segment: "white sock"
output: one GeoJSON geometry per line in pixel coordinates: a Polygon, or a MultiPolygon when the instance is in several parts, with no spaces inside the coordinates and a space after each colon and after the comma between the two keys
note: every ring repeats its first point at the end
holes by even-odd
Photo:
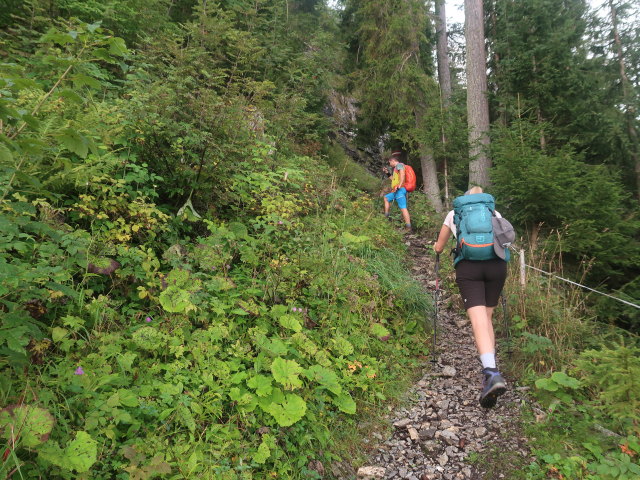
{"type": "Polygon", "coordinates": [[[483,368],[496,368],[495,352],[490,352],[492,353],[488,353],[482,354],[480,356],[480,360],[482,364],[483,368]]]}

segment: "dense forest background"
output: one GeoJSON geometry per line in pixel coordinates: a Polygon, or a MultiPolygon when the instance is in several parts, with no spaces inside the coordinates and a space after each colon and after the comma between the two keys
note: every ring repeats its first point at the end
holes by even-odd
{"type": "MultiPolygon", "coordinates": [[[[415,228],[426,236],[436,231],[450,200],[477,182],[497,197],[498,209],[515,224],[529,263],[637,304],[640,297],[640,240],[638,216],[640,193],[640,26],[633,2],[609,0],[595,13],[585,0],[490,0],[480,3],[479,22],[445,27],[439,20],[445,4],[407,0],[217,0],[3,0],[0,17],[0,437],[4,439],[0,475],[9,478],[318,478],[341,475],[329,467],[359,455],[352,436],[358,418],[375,415],[397,396],[430,347],[423,317],[432,310],[431,299],[402,268],[403,238],[381,218],[382,167],[389,152],[400,149],[423,178],[423,194],[415,194],[410,207],[415,228]],[[487,92],[477,95],[470,57],[479,51],[488,68],[480,68],[487,92]],[[472,34],[481,39],[480,49],[470,50],[472,34]],[[477,114],[486,115],[486,125],[478,131],[477,114]]],[[[535,479],[557,471],[569,478],[634,478],[638,453],[639,309],[537,276],[524,295],[513,295],[517,350],[512,370],[533,385],[564,433],[540,438],[538,461],[519,472],[535,479]],[[598,446],[584,447],[594,424],[619,436],[598,446]]]]}

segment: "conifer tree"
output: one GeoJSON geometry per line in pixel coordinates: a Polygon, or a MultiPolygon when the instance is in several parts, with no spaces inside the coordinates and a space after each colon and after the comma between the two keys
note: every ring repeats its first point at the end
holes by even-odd
{"type": "Polygon", "coordinates": [[[392,140],[401,144],[412,153],[417,153],[421,161],[425,193],[434,209],[440,211],[442,206],[432,145],[437,141],[439,128],[438,121],[439,96],[436,84],[432,77],[431,46],[425,34],[430,28],[425,3],[415,0],[353,0],[347,3],[345,23],[351,26],[355,34],[352,50],[355,55],[356,69],[355,76],[360,99],[361,132],[372,137],[388,134],[392,140]]]}
{"type": "Polygon", "coordinates": [[[640,145],[637,126],[638,121],[637,114],[637,96],[634,95],[633,88],[628,75],[624,49],[619,29],[619,22],[618,17],[620,10],[627,10],[630,6],[625,3],[620,6],[620,2],[609,0],[608,4],[610,11],[610,17],[614,49],[615,54],[619,69],[619,78],[622,94],[622,102],[627,130],[629,139],[629,151],[633,162],[636,179],[636,196],[640,201],[640,145]]]}
{"type": "MultiPolygon", "coordinates": [[[[451,101],[452,94],[450,65],[449,60],[445,3],[445,0],[435,0],[435,7],[436,35],[436,45],[438,72],[438,80],[440,87],[441,103],[441,107],[444,111],[444,117],[443,121],[448,123],[449,118],[448,111],[451,101]]],[[[444,172],[444,193],[445,201],[448,201],[449,195],[448,180],[447,142],[447,138],[443,126],[441,138],[443,154],[444,172]]]]}
{"type": "Polygon", "coordinates": [[[465,34],[467,50],[467,105],[470,149],[469,154],[470,159],[469,168],[469,183],[474,185],[485,186],[489,185],[489,169],[492,163],[487,151],[489,143],[489,112],[487,94],[487,85],[483,6],[482,0],[465,0],[465,34]]]}

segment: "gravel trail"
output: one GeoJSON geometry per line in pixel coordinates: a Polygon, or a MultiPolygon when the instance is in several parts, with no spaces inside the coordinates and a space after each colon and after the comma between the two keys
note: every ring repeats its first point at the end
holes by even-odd
{"type": "MultiPolygon", "coordinates": [[[[526,403],[523,391],[515,386],[513,380],[507,376],[508,388],[494,409],[483,409],[478,402],[482,380],[481,369],[468,320],[465,315],[445,308],[454,292],[443,291],[440,284],[436,363],[407,393],[407,400],[404,407],[389,414],[388,420],[393,426],[389,438],[371,439],[377,443],[367,464],[358,469],[358,479],[406,479],[410,480],[453,479],[478,479],[489,480],[512,477],[508,470],[518,464],[529,463],[530,452],[521,430],[522,421],[521,410],[526,403]],[[483,453],[484,461],[471,463],[468,457],[472,452],[483,453]]],[[[414,275],[431,293],[435,289],[434,258],[425,247],[426,240],[416,235],[407,235],[405,241],[410,248],[414,275]]],[[[501,318],[501,312],[497,308],[496,317],[501,318]]],[[[500,351],[497,363],[500,367],[500,351]]]]}

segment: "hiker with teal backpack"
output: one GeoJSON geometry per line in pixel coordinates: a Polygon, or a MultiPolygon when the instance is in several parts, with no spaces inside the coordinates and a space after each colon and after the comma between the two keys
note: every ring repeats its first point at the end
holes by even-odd
{"type": "Polygon", "coordinates": [[[507,265],[510,255],[508,247],[515,238],[513,227],[496,211],[494,198],[479,187],[474,187],[453,201],[454,210],[450,211],[445,219],[434,247],[435,253],[441,254],[452,232],[456,238],[456,243],[454,263],[457,283],[468,315],[472,325],[473,334],[483,368],[484,381],[480,401],[481,407],[488,408],[495,406],[498,397],[506,392],[506,383],[496,366],[495,349],[495,340],[492,317],[507,276],[507,265]]]}

